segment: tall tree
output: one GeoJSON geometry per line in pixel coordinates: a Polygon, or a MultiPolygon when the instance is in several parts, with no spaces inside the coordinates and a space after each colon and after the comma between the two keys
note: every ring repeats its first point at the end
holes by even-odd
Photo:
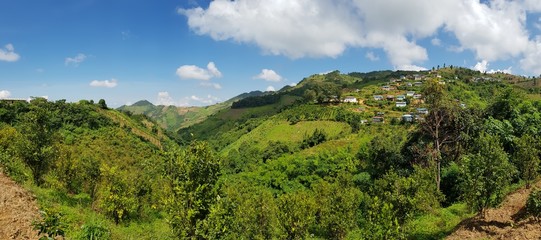
{"type": "Polygon", "coordinates": [[[440,190],[441,180],[441,174],[442,152],[444,147],[456,143],[460,138],[460,126],[458,117],[460,111],[456,103],[448,99],[443,86],[434,80],[427,81],[427,83],[423,93],[425,100],[429,107],[429,112],[425,119],[421,124],[421,131],[431,140],[432,144],[428,146],[426,150],[432,161],[434,161],[436,170],[436,181],[437,189],[440,190]]]}
{"type": "Polygon", "coordinates": [[[186,150],[172,157],[169,172],[171,187],[171,194],[167,201],[167,208],[170,215],[169,222],[176,236],[183,239],[194,239],[198,237],[196,230],[197,226],[206,218],[210,211],[210,206],[215,202],[217,195],[215,185],[218,179],[220,170],[219,161],[213,154],[209,144],[202,142],[193,142],[186,150]]]}
{"type": "Polygon", "coordinates": [[[539,165],[540,163],[538,145],[536,139],[529,135],[524,135],[517,139],[515,146],[515,151],[512,158],[515,165],[518,169],[522,179],[526,182],[526,188],[530,188],[531,183],[538,175],[539,165]]]}
{"type": "Polygon", "coordinates": [[[499,141],[498,137],[490,135],[485,133],[481,133],[474,146],[474,152],[464,157],[461,168],[461,180],[462,178],[461,188],[463,191],[463,197],[467,204],[474,210],[483,212],[488,207],[493,207],[500,203],[504,196],[504,189],[508,186],[515,171],[514,166],[509,162],[507,153],[503,149],[502,145],[499,141]]]}
{"type": "Polygon", "coordinates": [[[30,107],[29,106],[30,111],[22,115],[21,121],[18,125],[20,131],[26,139],[20,143],[19,148],[22,157],[26,163],[32,170],[34,177],[34,181],[38,184],[42,183],[41,177],[44,175],[56,153],[54,142],[55,133],[53,126],[51,112],[47,109],[49,104],[45,99],[37,98],[39,99],[32,100],[30,107]]]}

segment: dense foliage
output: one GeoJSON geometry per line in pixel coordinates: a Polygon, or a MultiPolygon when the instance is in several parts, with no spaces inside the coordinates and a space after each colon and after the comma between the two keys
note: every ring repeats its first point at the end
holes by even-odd
{"type": "Polygon", "coordinates": [[[500,203],[512,184],[532,183],[540,172],[538,144],[541,133],[541,104],[524,91],[505,83],[506,75],[487,75],[466,69],[449,67],[427,72],[379,72],[342,74],[338,71],[309,77],[296,86],[282,89],[277,94],[255,95],[236,102],[232,108],[223,108],[199,123],[179,130],[173,143],[150,117],[134,114],[125,114],[107,108],[106,101],[70,103],[37,99],[27,103],[0,102],[0,169],[17,181],[29,184],[44,207],[63,213],[43,229],[44,234],[60,225],[68,238],[83,239],[91,237],[117,238],[188,239],[372,239],[441,238],[468,214],[467,208],[477,213],[500,203]],[[407,108],[397,108],[392,100],[376,101],[373,96],[388,93],[381,87],[396,82],[392,95],[401,95],[408,91],[422,93],[423,99],[407,98],[407,108]],[[362,100],[356,103],[342,103],[343,96],[352,96],[362,100]],[[405,121],[401,116],[407,113],[416,116],[414,121],[405,121]],[[433,224],[434,231],[427,234],[425,224],[433,224]],[[424,78],[421,86],[406,85],[424,78]],[[427,108],[429,113],[417,113],[418,108],[427,108]],[[373,117],[385,118],[385,122],[372,121],[373,117]],[[456,214],[452,224],[446,216],[456,214]],[[433,223],[434,215],[443,218],[433,223]]]}

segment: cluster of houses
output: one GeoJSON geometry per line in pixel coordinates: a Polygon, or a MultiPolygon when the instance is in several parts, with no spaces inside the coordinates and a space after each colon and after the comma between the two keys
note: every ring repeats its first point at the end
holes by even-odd
{"type": "MultiPolygon", "coordinates": [[[[428,114],[428,109],[426,108],[417,108],[415,113],[410,113],[402,115],[400,120],[404,122],[410,123],[422,121],[424,120],[424,116],[428,114]]],[[[384,123],[385,121],[384,113],[382,112],[378,112],[372,119],[372,123],[384,123]]],[[[361,120],[362,125],[363,124],[369,122],[366,120],[361,120]]]]}
{"type": "MultiPolygon", "coordinates": [[[[394,106],[397,108],[404,108],[408,107],[408,101],[405,99],[411,99],[422,103],[423,99],[423,95],[413,91],[407,91],[399,95],[394,95],[390,94],[382,95],[373,95],[373,101],[383,101],[394,102],[394,106]]],[[[416,87],[422,86],[422,81],[425,80],[426,75],[416,74],[412,74],[414,75],[402,76],[399,78],[391,79],[388,85],[381,86],[381,90],[387,92],[396,90],[399,86],[416,87]]],[[[424,116],[428,114],[428,109],[419,107],[415,109],[415,112],[408,113],[401,116],[400,120],[404,122],[415,122],[424,120],[424,116]]],[[[378,112],[371,120],[372,123],[385,123],[385,112],[378,112]]],[[[361,103],[362,101],[353,96],[347,96],[341,101],[344,103],[361,103]]],[[[361,121],[361,124],[365,124],[370,121],[365,119],[361,121]]],[[[441,84],[445,84],[446,83],[440,80],[441,84]]],[[[442,78],[439,75],[435,77],[442,78]]]]}

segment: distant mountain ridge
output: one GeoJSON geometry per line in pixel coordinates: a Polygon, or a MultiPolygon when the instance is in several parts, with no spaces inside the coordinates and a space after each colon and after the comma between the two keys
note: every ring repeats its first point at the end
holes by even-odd
{"type": "Polygon", "coordinates": [[[153,119],[162,127],[172,132],[176,132],[178,129],[188,127],[199,122],[204,121],[207,117],[231,106],[235,102],[250,97],[263,96],[261,95],[269,94],[261,91],[251,91],[253,92],[243,93],[228,100],[227,101],[204,107],[179,107],[171,105],[167,106],[163,105],[155,105],[147,100],[141,100],[131,105],[124,105],[116,109],[117,110],[134,114],[143,114],[153,119]]]}

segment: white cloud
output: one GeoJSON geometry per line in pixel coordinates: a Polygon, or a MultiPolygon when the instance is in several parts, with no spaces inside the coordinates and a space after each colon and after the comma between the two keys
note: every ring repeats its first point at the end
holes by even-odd
{"type": "Polygon", "coordinates": [[[114,78],[110,80],[95,80],[91,81],[89,85],[93,87],[100,87],[113,88],[117,86],[118,85],[118,81],[114,78]]]}
{"type": "Polygon", "coordinates": [[[297,83],[293,83],[289,84],[289,86],[293,87],[297,86],[297,83]]]}
{"type": "Polygon", "coordinates": [[[366,53],[365,56],[365,57],[371,61],[377,61],[379,60],[379,56],[378,56],[373,52],[370,51],[366,53]]]}
{"type": "Polygon", "coordinates": [[[12,44],[8,44],[4,46],[4,49],[0,48],[0,61],[14,62],[19,60],[20,58],[20,56],[16,53],[15,52],[14,46],[12,44]]]}
{"type": "MultiPolygon", "coordinates": [[[[541,4],[539,0],[490,0],[486,1],[472,0],[377,0],[308,0],[286,1],[264,0],[214,0],[205,8],[179,9],[179,13],[187,17],[189,27],[198,35],[207,35],[217,41],[228,40],[236,42],[256,45],[266,54],[287,56],[291,58],[312,57],[338,57],[348,48],[378,48],[383,50],[391,63],[397,68],[408,66],[418,66],[428,59],[427,49],[417,44],[418,40],[430,38],[432,45],[439,46],[442,41],[437,37],[440,31],[455,37],[459,45],[452,48],[458,51],[468,50],[473,52],[477,60],[497,61],[525,57],[522,63],[529,64],[530,51],[536,43],[526,25],[526,15],[541,12],[541,4]]],[[[523,69],[534,69],[529,65],[523,65],[523,69]]]]}
{"type": "Polygon", "coordinates": [[[200,85],[204,87],[208,87],[213,88],[218,90],[222,88],[222,86],[220,84],[216,83],[205,82],[201,82],[200,85]]]}
{"type": "Polygon", "coordinates": [[[157,105],[166,105],[164,106],[176,105],[174,100],[173,99],[170,95],[169,92],[165,91],[163,92],[159,92],[157,97],[156,104],[157,105]]]}
{"type": "Polygon", "coordinates": [[[483,61],[477,63],[473,68],[473,70],[479,71],[482,72],[486,72],[489,64],[488,61],[484,60],[481,60],[483,61]]]}
{"type": "Polygon", "coordinates": [[[420,66],[412,65],[404,65],[396,67],[396,70],[413,71],[423,71],[428,69],[425,68],[420,66]]]}
{"type": "Polygon", "coordinates": [[[0,99],[3,99],[8,98],[12,95],[11,94],[9,91],[5,90],[1,90],[0,93],[0,99]]]}
{"type": "Polygon", "coordinates": [[[501,72],[511,74],[512,72],[512,67],[510,67],[506,69],[489,69],[489,62],[485,60],[483,60],[479,62],[471,69],[476,70],[482,72],[492,73],[501,72]]]}
{"type": "Polygon", "coordinates": [[[267,81],[275,82],[279,82],[282,81],[283,78],[273,70],[267,69],[262,69],[261,73],[253,77],[255,79],[259,79],[267,81]]]}
{"type": "Polygon", "coordinates": [[[177,101],[171,96],[169,92],[165,91],[161,91],[163,92],[159,92],[156,101],[156,105],[174,106],[185,107],[190,106],[211,105],[216,103],[220,101],[221,100],[217,97],[210,95],[205,96],[207,97],[201,97],[194,95],[190,95],[192,96],[182,98],[177,101]]]}
{"type": "Polygon", "coordinates": [[[85,54],[80,53],[73,57],[69,57],[65,58],[65,65],[67,66],[71,65],[72,66],[79,66],[79,64],[85,61],[87,57],[85,54]]]}
{"type": "Polygon", "coordinates": [[[211,95],[207,95],[207,97],[200,97],[193,95],[188,98],[189,100],[204,104],[210,105],[211,104],[218,102],[220,99],[211,95]]]}
{"type": "Polygon", "coordinates": [[[222,73],[217,69],[214,62],[209,62],[207,66],[207,68],[210,74],[215,77],[222,77],[222,73]]]}
{"type": "Polygon", "coordinates": [[[436,38],[431,39],[431,44],[435,46],[441,46],[441,40],[439,38],[435,37],[436,38]]]}
{"type": "Polygon", "coordinates": [[[528,50],[525,54],[525,56],[520,62],[522,69],[532,73],[536,75],[541,75],[541,36],[538,36],[535,41],[535,42],[530,43],[528,50]]]}
{"type": "Polygon", "coordinates": [[[266,89],[266,91],[272,91],[272,92],[276,91],[274,87],[272,86],[268,86],[266,89]]]}
{"type": "Polygon", "coordinates": [[[182,79],[187,79],[202,80],[206,81],[216,77],[217,78],[222,77],[222,73],[218,70],[214,63],[215,62],[209,62],[207,66],[207,70],[194,65],[184,65],[179,67],[176,71],[176,75],[180,77],[182,79]]]}

